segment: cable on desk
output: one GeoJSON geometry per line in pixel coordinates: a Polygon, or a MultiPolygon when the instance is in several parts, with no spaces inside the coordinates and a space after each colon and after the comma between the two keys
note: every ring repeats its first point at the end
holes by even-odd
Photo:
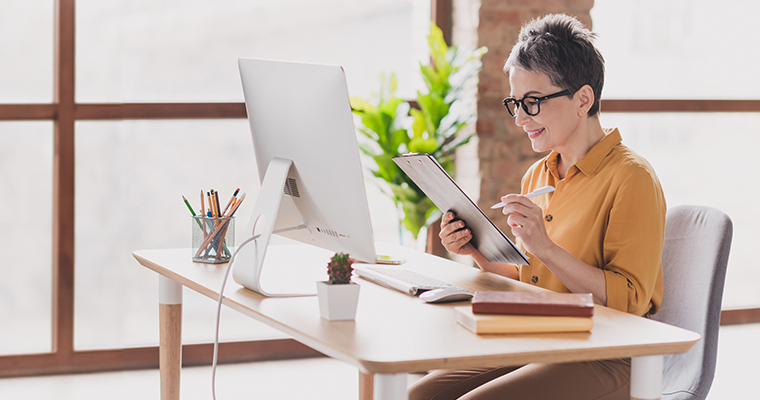
{"type": "MultiPolygon", "coordinates": [[[[257,239],[262,235],[256,235],[247,239],[241,243],[230,258],[219,293],[216,316],[215,337],[213,351],[212,370],[212,399],[216,400],[215,380],[218,357],[219,334],[220,328],[221,309],[223,300],[223,295],[228,277],[239,251],[247,244],[257,239]]],[[[259,219],[255,220],[252,232],[256,232],[256,225],[259,219]]]]}

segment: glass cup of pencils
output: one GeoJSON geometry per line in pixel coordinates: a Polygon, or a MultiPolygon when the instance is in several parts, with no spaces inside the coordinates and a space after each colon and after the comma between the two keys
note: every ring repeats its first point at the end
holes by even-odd
{"type": "Polygon", "coordinates": [[[228,262],[231,258],[234,245],[235,217],[211,217],[198,215],[192,217],[193,221],[192,232],[192,239],[193,261],[214,264],[228,262]]]}
{"type": "Polygon", "coordinates": [[[220,208],[219,193],[213,189],[204,196],[203,190],[200,191],[201,210],[198,215],[186,198],[182,196],[184,202],[192,215],[193,220],[192,229],[192,241],[193,261],[214,264],[227,262],[231,259],[234,245],[235,220],[233,216],[246,196],[243,192],[238,198],[239,187],[234,193],[224,209],[220,208]]]}

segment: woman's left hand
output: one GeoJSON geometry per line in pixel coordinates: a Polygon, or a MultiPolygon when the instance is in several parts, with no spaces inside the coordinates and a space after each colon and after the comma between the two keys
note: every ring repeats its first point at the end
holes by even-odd
{"type": "Polygon", "coordinates": [[[540,259],[542,253],[550,248],[554,243],[549,237],[544,225],[544,216],[541,208],[523,195],[513,194],[509,194],[500,199],[507,204],[502,209],[502,213],[508,216],[507,221],[514,236],[520,239],[526,250],[540,259]]]}

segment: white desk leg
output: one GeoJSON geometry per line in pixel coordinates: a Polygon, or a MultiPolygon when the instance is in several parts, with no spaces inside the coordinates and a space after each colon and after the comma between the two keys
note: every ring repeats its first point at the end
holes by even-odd
{"type": "Polygon", "coordinates": [[[631,380],[630,391],[631,399],[636,400],[645,400],[660,399],[662,391],[663,357],[661,354],[656,356],[651,356],[633,357],[631,365],[631,380]]]}
{"type": "Polygon", "coordinates": [[[166,277],[159,275],[159,303],[160,337],[159,359],[160,367],[160,390],[161,400],[179,400],[180,388],[181,353],[182,285],[166,277]]]}
{"type": "Polygon", "coordinates": [[[399,373],[397,374],[374,374],[374,400],[404,400],[408,399],[407,388],[407,373],[399,373]]]}

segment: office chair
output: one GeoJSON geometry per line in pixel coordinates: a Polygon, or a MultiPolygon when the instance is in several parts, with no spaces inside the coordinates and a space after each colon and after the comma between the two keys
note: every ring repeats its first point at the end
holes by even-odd
{"type": "Polygon", "coordinates": [[[661,309],[654,315],[653,319],[699,333],[703,338],[687,353],[666,356],[664,360],[663,383],[663,400],[702,400],[706,398],[714,378],[721,307],[727,263],[732,237],[732,221],[726,214],[714,208],[699,206],[678,206],[667,211],[664,243],[662,259],[663,263],[664,297],[661,309]]]}

